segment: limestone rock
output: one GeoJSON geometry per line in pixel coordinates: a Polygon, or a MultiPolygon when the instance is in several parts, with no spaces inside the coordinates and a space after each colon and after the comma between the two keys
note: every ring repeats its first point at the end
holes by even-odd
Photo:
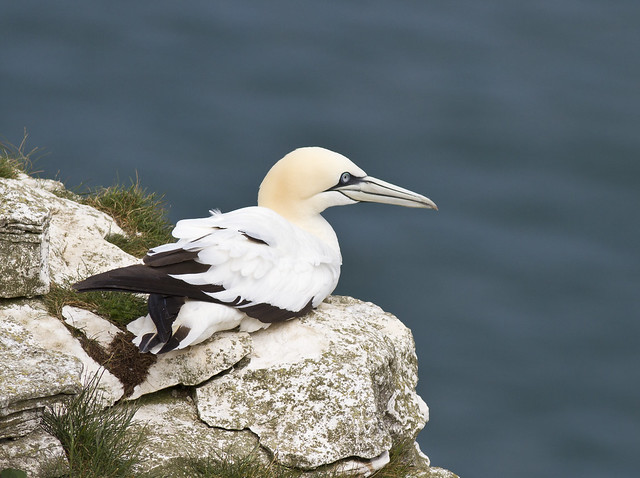
{"type": "Polygon", "coordinates": [[[384,451],[381,455],[368,460],[346,459],[335,464],[334,470],[339,474],[351,476],[356,475],[359,477],[366,477],[370,476],[377,471],[385,467],[390,461],[390,455],[388,451],[384,451]]]}
{"type": "Polygon", "coordinates": [[[6,440],[0,446],[0,470],[7,468],[15,468],[26,472],[28,477],[36,477],[41,476],[42,467],[47,463],[58,462],[65,459],[65,453],[59,441],[55,438],[49,435],[40,429],[36,429],[28,435],[12,440],[6,440]]]}
{"type": "Polygon", "coordinates": [[[0,440],[27,435],[37,428],[43,408],[62,402],[67,396],[78,392],[80,387],[81,364],[73,357],[41,347],[25,327],[8,317],[0,317],[0,357],[2,357],[2,372],[0,376],[0,440]]]}
{"type": "Polygon", "coordinates": [[[108,348],[113,340],[121,331],[118,327],[94,313],[90,311],[70,306],[64,306],[62,309],[62,315],[66,323],[82,332],[88,339],[97,341],[99,345],[106,349],[108,348]]]}
{"type": "Polygon", "coordinates": [[[101,376],[98,388],[106,405],[111,405],[121,398],[124,393],[124,388],[118,379],[91,358],[60,320],[49,315],[42,305],[35,300],[24,304],[15,304],[0,308],[0,329],[4,328],[3,321],[8,320],[16,322],[29,332],[36,346],[51,352],[58,352],[73,357],[78,360],[81,365],[83,383],[95,375],[101,376]]]}
{"type": "Polygon", "coordinates": [[[411,332],[398,320],[375,305],[348,298],[332,297],[315,311],[300,319],[273,325],[268,329],[252,334],[253,351],[246,367],[236,369],[196,389],[196,402],[200,418],[211,426],[234,430],[248,429],[259,436],[260,444],[274,454],[279,462],[285,465],[309,469],[351,457],[370,459],[382,456],[397,438],[415,437],[428,420],[428,407],[415,392],[417,380],[417,361],[411,332]]]}
{"type": "Polygon", "coordinates": [[[198,418],[194,403],[188,394],[166,391],[149,398],[145,397],[140,402],[141,406],[133,418],[146,426],[148,441],[143,449],[142,472],[154,469],[163,470],[175,460],[186,457],[197,457],[218,456],[222,453],[233,452],[234,457],[241,458],[257,451],[264,457],[265,463],[269,461],[268,454],[259,450],[257,437],[248,430],[232,431],[209,427],[198,418]]]}
{"type": "Polygon", "coordinates": [[[157,356],[157,362],[149,368],[146,380],[135,387],[133,392],[129,399],[134,399],[140,396],[180,384],[190,386],[200,384],[223,371],[230,368],[251,352],[251,340],[248,333],[232,332],[220,332],[205,342],[182,350],[178,350],[157,356]]]}
{"type": "Polygon", "coordinates": [[[18,202],[22,201],[25,209],[35,214],[44,209],[50,214],[48,260],[51,280],[60,284],[70,281],[74,282],[92,274],[102,272],[109,269],[133,264],[140,261],[103,239],[109,234],[125,234],[110,216],[91,207],[57,195],[56,192],[64,191],[64,186],[56,181],[32,178],[22,174],[19,179],[0,179],[0,218],[5,215],[5,196],[15,197],[18,202]]]}
{"type": "Polygon", "coordinates": [[[49,259],[52,279],[58,283],[63,283],[68,280],[74,282],[85,278],[90,275],[102,272],[113,268],[122,267],[140,262],[140,261],[104,239],[109,234],[124,234],[112,218],[94,208],[52,195],[55,199],[48,203],[52,216],[50,230],[51,238],[49,259]]]}
{"type": "Polygon", "coordinates": [[[48,258],[49,246],[49,227],[51,216],[50,211],[36,195],[32,194],[30,188],[25,188],[20,181],[3,179],[0,184],[0,297],[10,298],[15,297],[31,297],[48,293],[50,284],[48,258]]]}
{"type": "MultiPolygon", "coordinates": [[[[152,475],[171,476],[170,470],[174,466],[180,466],[180,460],[186,457],[205,459],[210,458],[234,461],[242,460],[249,456],[263,463],[266,468],[274,459],[259,443],[258,437],[249,430],[229,430],[207,426],[199,419],[194,402],[188,393],[174,391],[161,392],[151,397],[145,397],[139,401],[140,407],[134,418],[138,422],[146,426],[148,442],[144,446],[142,464],[139,471],[148,472],[152,475]]],[[[388,453],[386,459],[362,460],[349,459],[335,465],[335,471],[349,475],[368,476],[373,472],[383,467],[388,461],[388,453]]]]}

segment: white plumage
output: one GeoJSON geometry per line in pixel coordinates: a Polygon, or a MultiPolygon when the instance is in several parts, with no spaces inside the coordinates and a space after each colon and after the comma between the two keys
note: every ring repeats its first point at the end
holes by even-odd
{"type": "MultiPolygon", "coordinates": [[[[223,302],[231,302],[238,296],[252,304],[267,303],[280,308],[294,311],[302,309],[308,302],[318,296],[322,297],[313,301],[314,308],[333,291],[339,279],[341,260],[340,251],[331,247],[314,236],[291,223],[272,210],[262,207],[248,207],[224,214],[214,211],[210,218],[179,221],[172,234],[180,240],[175,244],[163,247],[181,248],[188,251],[198,251],[198,260],[212,266],[207,272],[173,276],[194,285],[221,284],[225,290],[208,294],[223,302]]],[[[153,249],[150,255],[157,251],[153,249]]]]}
{"type": "Polygon", "coordinates": [[[73,286],[80,291],[99,289],[149,293],[149,314],[130,323],[128,329],[136,335],[134,342],[144,352],[161,353],[199,343],[218,331],[238,328],[250,332],[266,327],[271,323],[303,315],[321,303],[337,286],[342,259],[334,230],[319,214],[328,207],[366,201],[438,209],[428,198],[371,177],[342,155],[320,148],[301,148],[284,157],[268,173],[261,186],[257,205],[225,213],[211,211],[211,217],[179,221],[172,233],[177,242],[152,248],[144,259],[145,264],[121,268],[91,277],[73,286]]]}

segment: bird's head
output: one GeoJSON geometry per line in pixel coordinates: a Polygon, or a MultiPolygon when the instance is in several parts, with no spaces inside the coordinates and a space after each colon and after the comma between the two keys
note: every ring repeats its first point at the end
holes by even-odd
{"type": "Polygon", "coordinates": [[[294,218],[318,214],[327,208],[333,206],[352,204],[359,202],[376,202],[411,207],[437,209],[436,204],[426,197],[405,189],[367,175],[364,171],[343,155],[318,147],[307,147],[294,150],[275,164],[268,173],[261,184],[258,197],[258,205],[269,208],[288,218],[294,218]]]}

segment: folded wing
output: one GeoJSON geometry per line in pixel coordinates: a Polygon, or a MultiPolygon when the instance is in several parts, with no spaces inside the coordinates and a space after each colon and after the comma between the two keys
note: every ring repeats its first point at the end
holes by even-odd
{"type": "MultiPolygon", "coordinates": [[[[179,241],[151,249],[141,264],[113,270],[93,276],[74,285],[78,291],[97,290],[114,290],[145,293],[166,297],[179,297],[221,304],[237,309],[262,322],[277,322],[304,314],[317,305],[332,292],[338,281],[341,262],[339,251],[335,251],[314,236],[295,226],[270,209],[258,207],[250,207],[223,214],[213,210],[211,217],[179,221],[172,233],[179,241]]],[[[155,310],[170,310],[164,318],[153,318],[158,331],[167,329],[166,320],[175,320],[176,312],[155,297],[150,303],[150,314],[155,310]]]]}

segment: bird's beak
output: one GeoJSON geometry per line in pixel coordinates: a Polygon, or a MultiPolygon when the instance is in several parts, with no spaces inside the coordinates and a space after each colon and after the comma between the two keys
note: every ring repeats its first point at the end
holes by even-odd
{"type": "Polygon", "coordinates": [[[354,178],[350,183],[333,188],[355,201],[362,202],[375,202],[417,208],[425,208],[437,210],[437,205],[428,198],[414,192],[370,176],[358,178],[354,178]]]}

